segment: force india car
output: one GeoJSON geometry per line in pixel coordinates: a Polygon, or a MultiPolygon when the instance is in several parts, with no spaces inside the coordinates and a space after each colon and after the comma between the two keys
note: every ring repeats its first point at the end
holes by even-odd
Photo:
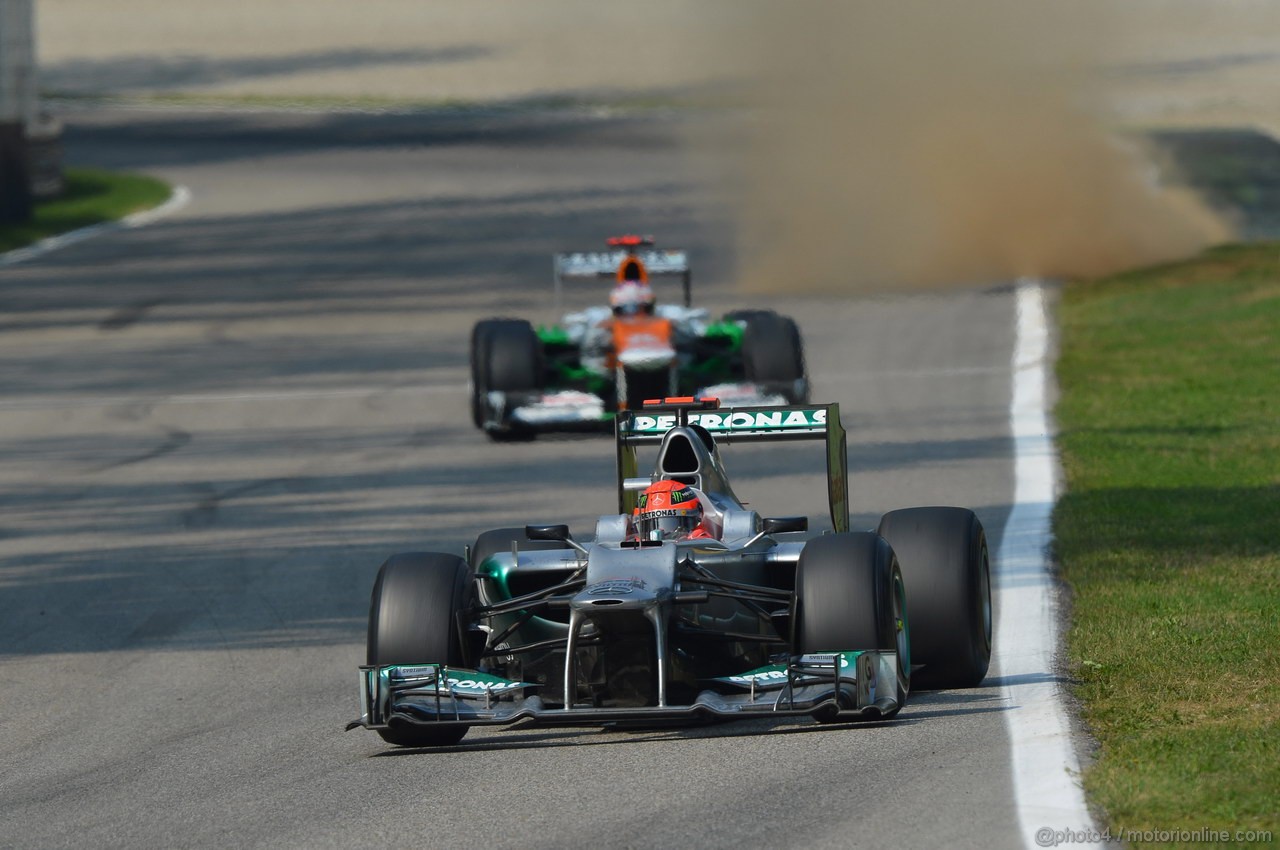
{"type": "Polygon", "coordinates": [[[455,744],[471,726],[645,724],[806,715],[824,723],[892,718],[903,707],[911,687],[976,687],[987,672],[992,636],[988,551],[983,528],[971,510],[951,507],[916,507],[885,513],[875,531],[849,531],[845,439],[837,405],[717,409],[712,402],[684,399],[619,415],[615,423],[618,472],[618,513],[599,517],[593,542],[574,541],[565,525],[545,524],[485,531],[463,557],[440,553],[398,554],[385,561],[373,586],[365,665],[360,668],[361,717],[346,728],[371,728],[392,744],[415,747],[455,744]],[[731,488],[717,445],[724,442],[818,440],[826,445],[828,499],[833,532],[797,541],[794,533],[808,529],[805,517],[763,517],[744,506],[731,488]],[[632,513],[639,491],[664,478],[698,487],[716,534],[713,539],[641,540],[633,533],[632,513]],[[653,471],[637,478],[637,447],[658,445],[653,471]]]}
{"type": "Polygon", "coordinates": [[[476,323],[471,342],[472,411],[474,424],[495,440],[528,438],[541,431],[606,427],[618,410],[639,407],[642,399],[687,394],[716,397],[735,405],[778,405],[807,403],[809,389],[800,334],[794,321],[769,310],[740,310],[713,320],[707,310],[691,307],[691,271],[685,250],[653,250],[650,237],[624,236],[609,239],[610,251],[557,254],[554,258],[555,301],[558,307],[565,281],[680,279],[684,304],[658,302],[654,314],[615,319],[607,305],[567,314],[558,325],[536,328],[527,320],[492,318],[476,323]]]}

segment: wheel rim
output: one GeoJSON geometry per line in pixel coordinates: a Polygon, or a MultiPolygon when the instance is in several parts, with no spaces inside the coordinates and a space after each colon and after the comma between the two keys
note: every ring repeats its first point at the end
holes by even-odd
{"type": "Polygon", "coordinates": [[[988,549],[984,540],[980,554],[979,587],[983,636],[986,649],[990,651],[993,626],[993,619],[990,582],[990,566],[988,549]]]}
{"type": "Polygon", "coordinates": [[[907,617],[905,602],[905,588],[900,572],[894,577],[893,600],[893,612],[895,628],[896,649],[898,654],[900,667],[905,670],[910,670],[910,651],[909,624],[907,617]]]}

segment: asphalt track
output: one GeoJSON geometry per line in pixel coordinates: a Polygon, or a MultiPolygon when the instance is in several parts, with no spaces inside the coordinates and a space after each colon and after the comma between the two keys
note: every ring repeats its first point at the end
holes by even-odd
{"type": "MultiPolygon", "coordinates": [[[[692,251],[700,304],[776,306],[796,317],[805,335],[816,400],[841,402],[849,435],[854,525],[870,527],[884,510],[916,504],[968,504],[998,542],[1012,502],[1012,446],[1008,424],[1015,301],[1011,287],[871,300],[789,296],[746,300],[732,290],[731,209],[714,156],[684,152],[690,118],[518,112],[391,115],[83,111],[68,117],[71,161],[146,170],[192,188],[193,203],[171,220],[81,243],[0,272],[0,763],[0,845],[16,847],[373,847],[401,843],[491,847],[1020,846],[1000,670],[975,690],[917,695],[895,723],[862,727],[765,722],[652,732],[576,730],[473,731],[458,748],[396,752],[371,733],[341,731],[355,714],[369,591],[380,561],[397,550],[459,550],[485,528],[564,519],[582,536],[612,499],[611,442],[594,436],[491,446],[469,424],[466,397],[466,340],[473,321],[493,313],[550,319],[549,253],[640,229],[692,251]]],[[[732,446],[726,460],[742,494],[764,513],[823,515],[818,448],[791,446],[774,451],[732,446]]]]}

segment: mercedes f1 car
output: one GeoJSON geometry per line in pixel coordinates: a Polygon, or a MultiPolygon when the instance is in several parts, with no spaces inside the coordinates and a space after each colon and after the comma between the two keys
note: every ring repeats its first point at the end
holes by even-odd
{"type": "Polygon", "coordinates": [[[361,716],[346,728],[371,728],[389,743],[411,747],[455,744],[475,725],[641,725],[807,715],[822,723],[886,719],[900,712],[912,687],[975,687],[987,672],[992,636],[988,549],[983,528],[971,510],[951,507],[907,508],[884,514],[876,531],[849,531],[845,439],[837,405],[718,409],[713,402],[669,398],[664,404],[621,413],[615,420],[619,513],[599,517],[593,542],[578,542],[563,524],[534,525],[483,532],[464,557],[440,553],[398,554],[385,561],[373,586],[365,665],[360,668],[361,716]],[[826,443],[828,501],[833,533],[795,541],[808,526],[806,517],[761,517],[734,494],[718,449],[721,442],[813,439],[826,443]],[[637,497],[659,481],[696,488],[715,534],[698,539],[637,534],[637,497]],[[658,445],[654,469],[638,478],[637,447],[658,445]]]}
{"type": "Polygon", "coordinates": [[[473,423],[495,440],[528,438],[542,431],[606,428],[617,411],[638,408],[642,399],[687,394],[718,397],[727,404],[748,405],[804,404],[809,392],[801,336],[794,320],[768,310],[739,310],[713,319],[707,310],[691,307],[691,271],[685,250],[653,250],[651,237],[624,236],[608,239],[610,251],[557,254],[554,258],[554,278],[557,308],[565,282],[608,279],[619,283],[636,282],[649,294],[649,279],[677,279],[682,283],[683,303],[649,303],[646,310],[622,316],[606,305],[564,315],[560,324],[536,327],[524,319],[488,318],[475,324],[471,340],[471,394],[473,423]]]}

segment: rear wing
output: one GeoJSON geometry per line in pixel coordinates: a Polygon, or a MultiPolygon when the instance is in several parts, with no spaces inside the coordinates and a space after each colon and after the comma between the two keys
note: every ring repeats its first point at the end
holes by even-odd
{"type": "Polygon", "coordinates": [[[838,404],[791,406],[759,406],[711,409],[692,400],[687,404],[673,404],[619,412],[614,420],[618,460],[618,489],[620,510],[626,513],[627,497],[623,482],[638,475],[636,446],[660,444],[667,431],[678,425],[697,425],[709,431],[716,443],[796,441],[823,441],[826,447],[827,479],[830,514],[834,530],[841,533],[849,530],[846,432],[841,423],[838,404]]]}
{"type": "Polygon", "coordinates": [[[614,279],[619,268],[630,256],[638,259],[644,266],[650,277],[679,277],[682,283],[684,307],[691,307],[691,271],[686,250],[628,250],[621,249],[610,251],[559,253],[553,255],[553,268],[556,309],[560,308],[564,280],[614,279]]]}

